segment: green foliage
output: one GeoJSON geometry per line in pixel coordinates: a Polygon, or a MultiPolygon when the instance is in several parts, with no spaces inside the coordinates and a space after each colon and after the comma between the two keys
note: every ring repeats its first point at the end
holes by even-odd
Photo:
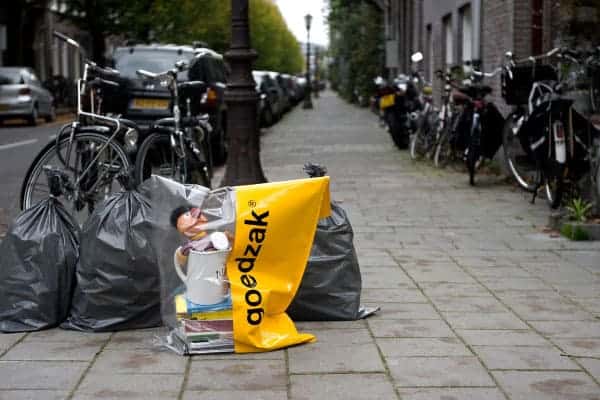
{"type": "Polygon", "coordinates": [[[332,85],[344,98],[350,101],[368,98],[374,91],[373,79],[383,71],[383,50],[380,45],[384,43],[382,13],[372,2],[364,0],[331,0],[328,22],[330,29],[330,56],[334,59],[329,72],[332,85]]]}
{"type": "Polygon", "coordinates": [[[571,200],[571,201],[566,207],[570,219],[579,222],[585,222],[592,208],[592,204],[583,200],[580,198],[576,198],[571,200]]]}
{"type": "Polygon", "coordinates": [[[252,47],[257,51],[259,56],[255,64],[255,69],[262,70],[271,70],[290,73],[297,73],[302,71],[304,60],[299,43],[294,36],[289,30],[277,6],[271,0],[250,0],[250,4],[249,15],[252,47]]]}
{"type": "Polygon", "coordinates": [[[578,225],[568,224],[564,224],[561,228],[561,234],[565,237],[571,240],[576,241],[586,241],[590,239],[588,233],[578,225]]]}
{"type": "MultiPolygon", "coordinates": [[[[81,29],[98,38],[95,42],[112,35],[139,42],[154,42],[190,44],[198,40],[207,43],[210,48],[222,53],[228,51],[231,34],[231,0],[223,0],[66,0],[67,8],[63,16],[81,29]]],[[[256,68],[283,72],[296,73],[301,71],[303,66],[303,58],[299,44],[288,28],[275,3],[271,0],[250,0],[249,14],[252,46],[258,53],[256,68]]],[[[104,48],[94,49],[94,59],[98,59],[104,48]]]]}

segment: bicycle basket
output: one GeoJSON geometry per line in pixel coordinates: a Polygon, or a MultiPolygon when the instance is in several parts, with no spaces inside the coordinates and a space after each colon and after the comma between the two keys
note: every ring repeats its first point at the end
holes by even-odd
{"type": "Polygon", "coordinates": [[[512,68],[512,79],[505,69],[502,74],[502,95],[507,105],[516,105],[527,104],[530,92],[534,83],[540,81],[555,81],[558,79],[556,71],[551,65],[520,65],[512,68]]]}

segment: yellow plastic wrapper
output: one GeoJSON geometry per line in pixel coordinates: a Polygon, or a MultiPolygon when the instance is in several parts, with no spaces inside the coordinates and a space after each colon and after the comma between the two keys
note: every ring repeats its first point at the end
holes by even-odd
{"type": "Polygon", "coordinates": [[[330,215],[329,177],[305,179],[236,187],[236,211],[235,238],[232,250],[227,260],[227,274],[230,282],[233,308],[233,324],[235,352],[240,353],[269,351],[316,340],[313,335],[298,332],[294,324],[285,312],[298,290],[310,252],[318,220],[330,215]]]}

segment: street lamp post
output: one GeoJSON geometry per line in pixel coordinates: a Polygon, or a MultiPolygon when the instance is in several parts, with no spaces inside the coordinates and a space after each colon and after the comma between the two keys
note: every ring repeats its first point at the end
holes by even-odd
{"type": "Polygon", "coordinates": [[[305,20],[307,32],[306,55],[306,92],[304,98],[303,109],[313,109],[312,99],[311,92],[310,65],[310,29],[312,18],[310,14],[305,15],[305,20]]]}
{"type": "Polygon", "coordinates": [[[257,57],[257,52],[250,48],[250,35],[248,21],[248,0],[231,0],[231,45],[225,56],[230,66],[231,73],[229,78],[226,92],[227,112],[228,154],[225,173],[221,186],[228,186],[250,184],[266,182],[260,161],[257,110],[258,95],[255,89],[255,83],[252,76],[252,63],[257,57]]]}
{"type": "Polygon", "coordinates": [[[320,80],[319,71],[319,49],[316,45],[314,51],[314,68],[315,72],[314,77],[314,96],[315,98],[319,98],[319,78],[320,80]]]}

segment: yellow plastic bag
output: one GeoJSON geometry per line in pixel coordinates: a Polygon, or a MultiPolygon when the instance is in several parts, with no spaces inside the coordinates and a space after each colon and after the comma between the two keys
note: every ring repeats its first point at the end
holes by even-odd
{"type": "Polygon", "coordinates": [[[227,262],[227,274],[230,282],[233,307],[233,322],[235,353],[268,351],[315,340],[314,335],[297,332],[294,324],[285,312],[295,295],[300,284],[311,248],[318,220],[330,215],[329,177],[315,178],[236,187],[236,210],[235,241],[227,262]]]}

